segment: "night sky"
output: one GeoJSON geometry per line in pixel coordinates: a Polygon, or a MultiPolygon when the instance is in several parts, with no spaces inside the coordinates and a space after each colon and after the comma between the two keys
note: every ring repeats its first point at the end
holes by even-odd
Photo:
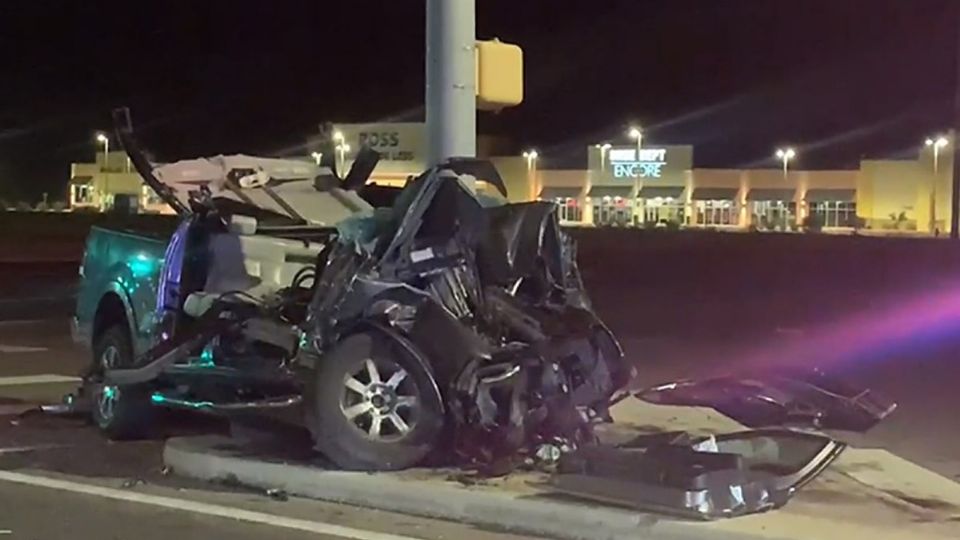
{"type": "MultiPolygon", "coordinates": [[[[512,136],[518,147],[538,147],[546,167],[583,167],[586,143],[623,140],[628,123],[640,122],[650,143],[694,144],[697,167],[769,167],[774,146],[789,143],[800,149],[799,168],[855,168],[860,157],[902,157],[912,155],[926,134],[950,126],[960,21],[960,0],[477,0],[478,37],[514,42],[525,49],[526,93],[524,105],[496,114],[480,113],[480,132],[512,136]]],[[[0,2],[0,198],[36,200],[43,190],[62,198],[71,161],[92,160],[95,130],[110,128],[109,109],[129,104],[145,141],[161,160],[235,151],[273,155],[303,153],[302,142],[323,121],[417,120],[423,118],[424,8],[422,0],[258,1],[79,1],[9,0],[0,2]]]]}

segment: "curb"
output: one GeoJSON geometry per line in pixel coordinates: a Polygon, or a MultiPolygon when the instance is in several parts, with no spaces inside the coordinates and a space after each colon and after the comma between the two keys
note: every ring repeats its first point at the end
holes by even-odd
{"type": "Polygon", "coordinates": [[[712,529],[702,523],[665,520],[653,515],[609,507],[568,502],[542,495],[469,488],[451,482],[411,479],[395,473],[365,473],[323,469],[301,465],[271,462],[239,455],[230,439],[218,436],[199,436],[168,439],[163,452],[164,463],[180,475],[208,481],[226,479],[265,489],[281,489],[292,495],[404,514],[467,523],[489,529],[575,540],[600,539],[701,540],[706,534],[713,540],[754,538],[753,536],[712,529]]]}

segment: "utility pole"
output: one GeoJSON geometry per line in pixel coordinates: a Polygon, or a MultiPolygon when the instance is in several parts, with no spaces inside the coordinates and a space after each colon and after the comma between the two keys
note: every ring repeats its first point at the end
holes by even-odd
{"type": "Polygon", "coordinates": [[[426,0],[426,116],[428,152],[426,165],[433,166],[451,157],[474,157],[476,152],[476,129],[475,0],[426,0]]]}
{"type": "Polygon", "coordinates": [[[957,144],[957,139],[960,134],[960,3],[957,2],[954,16],[957,42],[955,49],[956,59],[955,86],[954,90],[955,94],[953,126],[954,130],[954,143],[953,148],[954,156],[951,199],[951,221],[950,234],[952,240],[960,240],[960,144],[957,144]]]}

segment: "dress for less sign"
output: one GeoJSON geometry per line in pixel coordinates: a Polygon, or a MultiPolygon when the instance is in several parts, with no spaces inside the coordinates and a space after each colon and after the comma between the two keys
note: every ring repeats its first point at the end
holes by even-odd
{"type": "Polygon", "coordinates": [[[361,146],[368,146],[381,154],[381,161],[422,161],[424,153],[425,125],[421,123],[373,123],[369,124],[345,124],[333,126],[335,130],[339,130],[344,136],[344,140],[351,148],[351,153],[355,153],[361,146]]]}

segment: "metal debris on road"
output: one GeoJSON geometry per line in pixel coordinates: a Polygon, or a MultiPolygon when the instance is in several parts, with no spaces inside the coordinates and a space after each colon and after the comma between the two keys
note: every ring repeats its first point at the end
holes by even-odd
{"type": "Polygon", "coordinates": [[[266,495],[270,498],[277,501],[286,502],[289,498],[287,492],[281,489],[273,488],[265,490],[266,495]]]}

